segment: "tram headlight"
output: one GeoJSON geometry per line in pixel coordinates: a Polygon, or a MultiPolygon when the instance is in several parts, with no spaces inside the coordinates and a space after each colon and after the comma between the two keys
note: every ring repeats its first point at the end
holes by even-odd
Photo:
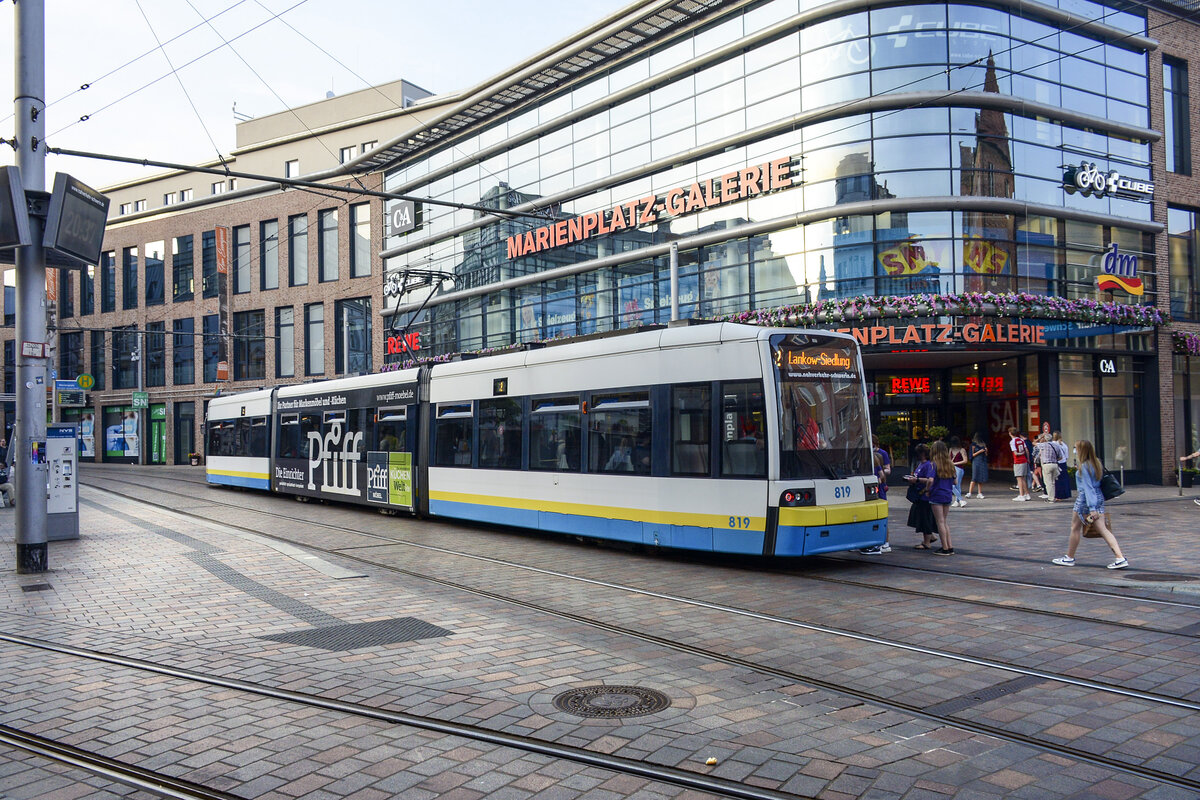
{"type": "Polygon", "coordinates": [[[788,490],[783,493],[780,500],[780,507],[811,506],[815,504],[815,491],[809,487],[805,489],[800,489],[788,490]]]}

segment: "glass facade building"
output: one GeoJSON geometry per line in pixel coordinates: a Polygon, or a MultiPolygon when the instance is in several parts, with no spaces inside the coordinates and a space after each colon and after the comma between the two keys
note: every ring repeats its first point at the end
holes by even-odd
{"type": "MultiPolygon", "coordinates": [[[[1135,472],[1158,469],[1157,432],[1157,395],[1144,376],[1157,373],[1155,327],[1068,321],[1038,310],[1057,302],[1159,305],[1152,145],[1161,138],[1150,123],[1149,39],[1146,13],[1089,2],[880,5],[773,0],[746,4],[713,3],[694,23],[561,78],[522,102],[502,106],[404,156],[384,173],[387,191],[475,206],[469,210],[423,203],[413,228],[385,230],[385,326],[420,332],[423,356],[476,351],[657,323],[671,319],[671,251],[677,247],[679,317],[706,318],[864,298],[993,294],[1026,296],[1029,339],[971,340],[968,325],[1017,321],[961,314],[928,315],[921,323],[938,326],[936,341],[903,341],[910,320],[832,322],[859,335],[875,390],[874,425],[890,422],[914,442],[939,425],[962,437],[980,432],[993,441],[993,466],[1008,464],[1006,427],[1062,429],[1066,438],[1093,438],[1105,459],[1135,472]],[[1114,270],[1141,283],[1105,287],[1097,279],[1114,270]],[[887,340],[872,339],[869,326],[887,326],[887,340]]],[[[386,359],[398,365],[407,352],[397,347],[386,359]]]]}

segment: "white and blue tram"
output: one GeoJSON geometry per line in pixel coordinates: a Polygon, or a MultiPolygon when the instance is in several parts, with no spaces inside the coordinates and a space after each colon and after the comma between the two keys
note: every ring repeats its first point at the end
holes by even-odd
{"type": "Polygon", "coordinates": [[[797,556],[869,547],[887,540],[887,503],[878,498],[862,369],[857,345],[851,337],[835,333],[712,323],[613,335],[390,372],[213,398],[207,414],[208,482],[362,504],[424,516],[454,518],[657,546],[730,553],[797,556]]]}

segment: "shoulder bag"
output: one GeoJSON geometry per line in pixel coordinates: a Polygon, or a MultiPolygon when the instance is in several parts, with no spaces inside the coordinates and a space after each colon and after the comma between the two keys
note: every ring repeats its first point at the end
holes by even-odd
{"type": "Polygon", "coordinates": [[[1114,475],[1106,469],[1100,481],[1100,490],[1105,500],[1111,500],[1125,493],[1125,489],[1120,484],[1114,475]]]}

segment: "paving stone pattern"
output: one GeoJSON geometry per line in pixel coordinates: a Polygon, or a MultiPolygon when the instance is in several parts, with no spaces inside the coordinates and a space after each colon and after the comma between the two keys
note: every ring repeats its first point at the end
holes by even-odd
{"type": "MultiPolygon", "coordinates": [[[[1181,791],[886,709],[790,680],[674,650],[375,568],[365,579],[336,581],[213,523],[186,521],[86,489],[81,541],[51,545],[51,591],[21,592],[36,576],[13,576],[11,545],[0,559],[0,629],[237,678],[471,724],[711,774],[800,796],[841,797],[1185,797],[1181,791]],[[451,631],[451,636],[338,652],[282,644],[261,638],[334,624],[369,623],[409,616],[451,631]],[[674,703],[662,714],[629,720],[582,720],[553,709],[554,694],[589,683],[634,684],[664,691],[674,703]]],[[[895,565],[930,566],[928,554],[907,552],[815,562],[780,571],[689,557],[647,556],[574,545],[562,540],[381,516],[343,507],[297,504],[263,495],[200,489],[265,510],[604,580],[947,649],[1036,663],[1047,671],[1074,669],[1110,680],[1142,681],[1154,690],[1195,697],[1195,639],[1126,629],[1115,643],[1101,616],[1068,622],[1023,613],[1026,604],[1093,603],[1090,597],[972,582],[953,571],[1006,578],[1027,570],[1028,539],[997,531],[990,541],[1010,546],[972,557],[969,541],[1003,518],[965,509],[952,520],[971,518],[971,529],[939,576],[895,570],[895,565]],[[919,583],[949,596],[928,599],[887,592],[919,583]],[[952,596],[977,596],[1012,609],[964,605],[952,596]],[[865,587],[817,582],[810,575],[866,582],[865,587]]],[[[446,777],[410,796],[534,796],[603,796],[687,796],[679,790],[617,776],[577,765],[560,776],[561,761],[536,762],[525,784],[478,788],[499,764],[525,766],[534,756],[446,737],[356,721],[347,734],[311,735],[332,724],[330,711],[294,720],[277,702],[168,680],[6,645],[0,657],[25,665],[0,683],[4,698],[35,696],[42,705],[5,702],[0,718],[10,725],[48,724],[99,748],[118,746],[104,737],[127,733],[129,759],[215,780],[233,774],[239,795],[350,797],[370,789],[391,797],[401,786],[357,785],[376,739],[391,747],[483,751],[453,765],[401,757],[395,776],[446,777]],[[461,782],[463,764],[477,761],[490,768],[461,782]],[[239,771],[254,764],[265,771],[245,781],[239,771]],[[52,686],[41,685],[47,674],[71,676],[52,686]]],[[[425,573],[805,676],[817,677],[918,705],[933,705],[1012,680],[1014,674],[833,636],[610,588],[204,504],[202,493],[191,508],[207,518],[425,573]]],[[[1036,734],[1093,752],[1183,775],[1196,767],[1194,714],[1042,681],[1010,696],[965,707],[961,717],[1036,734]]],[[[1117,598],[1098,602],[1116,620],[1173,630],[1184,626],[1188,610],[1117,598]]],[[[1048,582],[1192,601],[1170,591],[1125,585],[1113,576],[1050,568],[1048,582]]],[[[11,512],[0,520],[0,537],[11,539],[11,512]]],[[[1057,509],[1026,513],[1050,523],[1057,509]]],[[[1173,515],[1171,502],[1146,506],[1173,515]]]]}

